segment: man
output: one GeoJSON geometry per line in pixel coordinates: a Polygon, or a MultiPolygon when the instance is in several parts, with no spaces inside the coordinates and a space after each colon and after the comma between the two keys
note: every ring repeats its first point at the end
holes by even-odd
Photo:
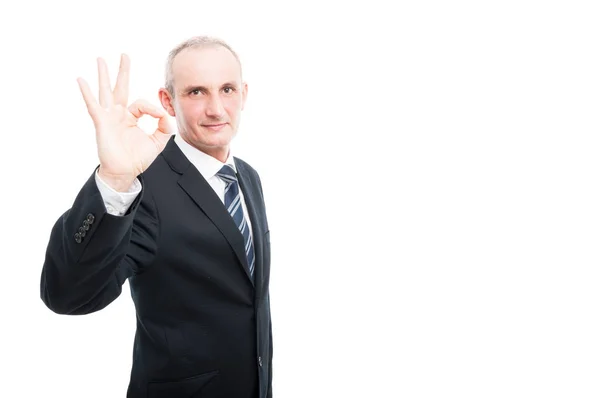
{"type": "Polygon", "coordinates": [[[115,87],[111,90],[106,63],[98,58],[99,98],[98,103],[84,79],[77,80],[96,130],[99,165],[79,192],[71,208],[62,215],[52,229],[41,277],[41,298],[52,311],[62,314],[87,314],[103,309],[120,295],[123,284],[128,278],[137,315],[131,376],[127,397],[215,397],[242,398],[271,397],[272,359],[271,323],[269,298],[270,242],[261,182],[256,171],[230,152],[230,143],[236,133],[247,94],[238,57],[226,43],[210,37],[195,37],[177,46],[168,56],[165,88],[159,89],[159,98],[166,112],[140,99],[127,107],[129,70],[129,58],[123,54],[115,87]],[[159,118],[158,129],[150,136],[137,127],[137,120],[144,114],[159,118]],[[175,117],[179,134],[169,134],[168,115],[175,117]]]}

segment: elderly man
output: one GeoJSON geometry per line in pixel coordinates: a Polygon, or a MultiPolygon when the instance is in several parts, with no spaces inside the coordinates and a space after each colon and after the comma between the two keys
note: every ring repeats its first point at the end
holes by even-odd
{"type": "Polygon", "coordinates": [[[259,398],[272,397],[272,333],[269,296],[270,255],[269,231],[260,177],[252,167],[232,154],[230,143],[236,134],[247,94],[238,56],[224,41],[208,37],[194,37],[178,45],[168,55],[165,86],[158,93],[164,111],[140,99],[128,106],[129,58],[123,54],[115,87],[112,91],[105,61],[98,58],[99,97],[97,102],[84,79],[77,80],[96,130],[99,164],[82,187],[71,208],[60,217],[52,229],[41,277],[41,298],[52,311],[62,314],[87,314],[103,309],[121,294],[123,284],[128,278],[137,315],[131,376],[127,397],[200,397],[259,398]],[[147,134],[136,125],[142,114],[158,118],[158,129],[152,134],[147,134]],[[168,114],[176,119],[178,134],[169,132],[168,114]]]}

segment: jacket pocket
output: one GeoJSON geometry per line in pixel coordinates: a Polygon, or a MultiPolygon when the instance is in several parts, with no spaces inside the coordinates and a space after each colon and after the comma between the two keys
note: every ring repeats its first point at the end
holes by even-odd
{"type": "Polygon", "coordinates": [[[179,380],[171,381],[153,381],[148,383],[148,398],[193,398],[198,396],[202,389],[211,382],[211,380],[220,372],[217,370],[179,380]]]}

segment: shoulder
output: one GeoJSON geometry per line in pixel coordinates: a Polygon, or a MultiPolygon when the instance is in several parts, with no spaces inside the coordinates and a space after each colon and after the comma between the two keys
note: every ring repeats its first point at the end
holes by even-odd
{"type": "Polygon", "coordinates": [[[250,177],[250,179],[256,183],[260,191],[261,195],[263,195],[263,190],[261,181],[258,172],[249,164],[245,161],[239,158],[234,156],[234,159],[238,173],[240,173],[250,177]]]}
{"type": "Polygon", "coordinates": [[[249,164],[245,161],[237,157],[234,157],[236,168],[238,168],[238,172],[246,173],[250,175],[254,176],[257,178],[259,178],[258,172],[249,164]]]}

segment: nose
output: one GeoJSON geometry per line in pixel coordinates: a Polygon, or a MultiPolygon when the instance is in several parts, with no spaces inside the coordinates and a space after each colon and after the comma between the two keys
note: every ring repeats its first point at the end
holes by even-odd
{"type": "Polygon", "coordinates": [[[218,96],[211,96],[207,104],[206,110],[207,116],[213,117],[216,118],[220,118],[223,116],[224,112],[224,108],[220,97],[218,96]]]}

